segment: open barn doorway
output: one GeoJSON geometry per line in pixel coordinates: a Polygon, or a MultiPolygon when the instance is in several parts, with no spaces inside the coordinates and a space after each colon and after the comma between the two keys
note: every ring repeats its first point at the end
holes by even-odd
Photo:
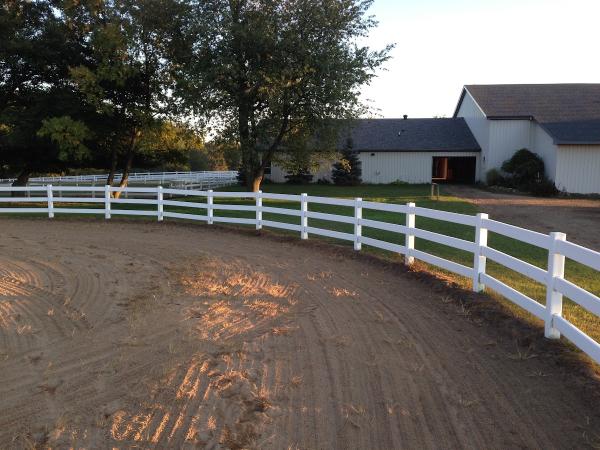
{"type": "Polygon", "coordinates": [[[432,168],[432,181],[440,183],[452,183],[471,184],[475,182],[476,162],[476,157],[433,157],[432,168]]]}

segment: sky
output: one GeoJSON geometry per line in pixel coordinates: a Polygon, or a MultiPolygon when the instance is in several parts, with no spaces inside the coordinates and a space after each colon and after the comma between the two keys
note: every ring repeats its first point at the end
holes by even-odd
{"type": "Polygon", "coordinates": [[[405,113],[410,117],[452,116],[463,85],[468,84],[533,83],[589,83],[600,82],[600,0],[375,0],[370,11],[380,23],[370,34],[366,44],[373,49],[379,49],[390,43],[396,44],[384,71],[378,71],[378,77],[362,90],[363,97],[380,117],[402,117],[405,113]]]}

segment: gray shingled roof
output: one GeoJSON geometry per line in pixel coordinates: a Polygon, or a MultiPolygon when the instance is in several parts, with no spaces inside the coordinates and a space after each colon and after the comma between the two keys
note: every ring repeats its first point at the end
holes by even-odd
{"type": "Polygon", "coordinates": [[[481,151],[481,149],[463,118],[440,118],[438,119],[359,119],[352,121],[350,126],[342,132],[339,147],[343,148],[349,136],[352,140],[353,149],[357,151],[383,152],[392,151],[481,151]]]}
{"type": "MultiPolygon", "coordinates": [[[[464,87],[470,93],[484,112],[488,119],[503,119],[528,118],[536,121],[552,136],[556,144],[593,144],[600,143],[600,84],[519,84],[515,85],[468,85],[464,87]]],[[[464,94],[464,90],[455,113],[457,113],[464,94]]]]}

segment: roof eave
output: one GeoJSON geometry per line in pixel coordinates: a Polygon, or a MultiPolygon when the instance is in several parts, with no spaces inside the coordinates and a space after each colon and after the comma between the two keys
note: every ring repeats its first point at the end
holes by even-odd
{"type": "Polygon", "coordinates": [[[356,152],[370,153],[389,152],[412,152],[433,153],[440,152],[438,153],[461,152],[481,152],[481,148],[461,148],[457,149],[355,149],[356,152]]]}
{"type": "Polygon", "coordinates": [[[466,86],[463,86],[463,88],[453,115],[453,118],[457,118],[458,117],[457,115],[459,111],[461,106],[464,99],[465,94],[467,90],[466,86]]]}
{"type": "Polygon", "coordinates": [[[487,119],[492,120],[525,120],[532,121],[536,119],[533,116],[529,115],[523,115],[521,116],[515,115],[513,116],[486,116],[487,119]]]}
{"type": "Polygon", "coordinates": [[[556,145],[575,145],[590,146],[597,145],[595,146],[600,146],[600,141],[581,141],[561,140],[553,139],[553,143],[556,145]]]}

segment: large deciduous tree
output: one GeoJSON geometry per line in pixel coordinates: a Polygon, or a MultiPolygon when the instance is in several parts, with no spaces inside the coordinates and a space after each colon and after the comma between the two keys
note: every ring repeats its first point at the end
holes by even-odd
{"type": "Polygon", "coordinates": [[[69,116],[78,117],[94,113],[83,108],[68,79],[68,67],[80,63],[85,55],[80,42],[62,20],[56,7],[58,2],[49,0],[40,0],[28,2],[6,0],[0,6],[0,162],[7,170],[18,174],[16,185],[24,185],[32,172],[50,170],[64,167],[66,163],[65,148],[60,149],[39,130],[54,124],[55,132],[58,125],[52,118],[69,116]]]}
{"type": "Polygon", "coordinates": [[[176,0],[106,0],[90,1],[68,0],[63,3],[68,24],[79,30],[90,56],[83,64],[70,68],[71,77],[87,104],[91,105],[114,124],[112,131],[113,137],[110,148],[110,171],[106,184],[112,184],[118,165],[122,165],[121,187],[127,185],[129,173],[136,157],[140,159],[148,158],[148,149],[156,147],[151,141],[153,137],[164,136],[165,127],[175,119],[177,103],[173,97],[172,59],[169,52],[177,21],[180,3],[176,0]]]}
{"type": "Polygon", "coordinates": [[[244,175],[249,189],[258,190],[266,168],[277,153],[284,151],[288,138],[298,134],[310,134],[336,119],[352,118],[365,110],[359,99],[360,88],[371,80],[376,70],[388,57],[390,46],[377,52],[358,44],[377,23],[366,13],[373,0],[187,0],[188,21],[181,26],[177,64],[173,68],[177,79],[176,92],[214,127],[213,133],[218,136],[228,135],[239,144],[244,175]]]}

